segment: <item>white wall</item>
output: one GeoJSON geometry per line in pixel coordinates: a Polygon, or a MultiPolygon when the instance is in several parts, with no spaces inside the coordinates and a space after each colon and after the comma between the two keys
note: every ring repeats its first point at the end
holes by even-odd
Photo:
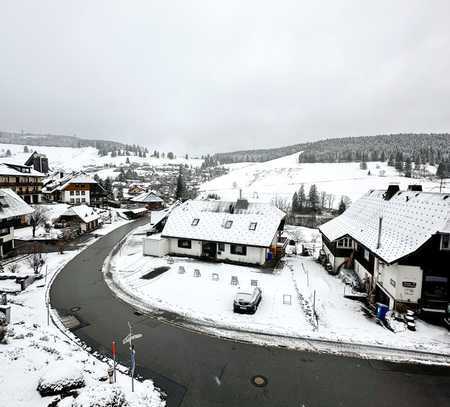
{"type": "MultiPolygon", "coordinates": [[[[253,264],[257,264],[261,265],[265,263],[266,259],[267,249],[258,247],[246,246],[247,250],[246,255],[240,255],[232,254],[230,250],[230,244],[225,244],[225,250],[219,254],[219,250],[217,247],[217,259],[253,264]]],[[[183,248],[178,247],[178,239],[168,238],[168,253],[171,253],[179,255],[196,256],[201,256],[202,252],[202,241],[191,240],[191,249],[183,248]]]]}
{"type": "Polygon", "coordinates": [[[367,277],[370,281],[372,278],[372,277],[368,270],[360,263],[356,260],[354,262],[354,269],[355,271],[358,275],[361,280],[362,281],[364,281],[367,277]]]}
{"type": "Polygon", "coordinates": [[[145,237],[143,241],[143,254],[146,255],[155,256],[160,257],[168,254],[169,250],[169,240],[165,238],[158,238],[160,239],[149,237],[145,237]]]}
{"type": "Polygon", "coordinates": [[[192,240],[191,241],[191,247],[190,249],[186,248],[182,248],[178,247],[178,239],[170,238],[169,241],[169,253],[172,253],[180,255],[197,256],[201,256],[202,250],[202,245],[200,241],[192,240]]]}
{"type": "Polygon", "coordinates": [[[377,283],[383,287],[396,301],[408,303],[417,303],[421,296],[423,273],[421,268],[417,266],[409,266],[396,264],[390,265],[384,265],[376,258],[375,271],[377,283]],[[404,286],[405,281],[409,285],[408,283],[414,283],[415,287],[404,286]]]}
{"type": "Polygon", "coordinates": [[[88,190],[85,191],[85,195],[81,195],[81,190],[80,195],[76,195],[76,191],[71,191],[75,194],[74,195],[70,195],[70,191],[68,191],[64,190],[62,194],[62,201],[66,203],[72,203],[71,198],[75,199],[74,200],[73,204],[81,204],[84,203],[88,205],[90,204],[90,191],[88,190]],[[86,202],[82,202],[82,198],[85,198],[86,202]],[[80,201],[77,203],[76,200],[78,197],[80,201]]]}
{"type": "Polygon", "coordinates": [[[221,260],[226,260],[253,264],[257,264],[261,265],[265,263],[267,250],[266,248],[256,247],[250,246],[246,246],[247,250],[245,255],[240,255],[232,254],[230,248],[231,244],[225,244],[225,250],[220,253],[222,254],[217,254],[217,258],[221,260]]]}

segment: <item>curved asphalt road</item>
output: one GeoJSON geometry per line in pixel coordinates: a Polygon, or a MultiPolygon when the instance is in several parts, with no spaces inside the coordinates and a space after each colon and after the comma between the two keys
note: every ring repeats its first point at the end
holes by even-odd
{"type": "Polygon", "coordinates": [[[50,291],[51,304],[61,314],[74,314],[85,325],[73,332],[81,339],[101,353],[109,354],[111,341],[116,339],[120,359],[127,365],[128,357],[127,348],[121,344],[121,339],[128,334],[127,320],[132,323],[136,332],[143,333],[145,338],[136,341],[137,371],[144,376],[154,379],[155,383],[168,393],[168,406],[198,407],[228,406],[288,406],[297,407],[326,406],[377,407],[384,406],[407,407],[424,406],[431,407],[448,406],[450,402],[450,368],[396,364],[259,346],[224,340],[188,331],[160,321],[150,316],[136,315],[132,307],[118,300],[109,289],[103,279],[102,264],[116,243],[135,227],[143,224],[147,220],[140,220],[123,226],[96,242],[67,264],[54,281],[50,291]],[[268,383],[266,387],[258,388],[252,385],[251,378],[256,375],[266,376],[268,383]],[[70,312],[72,307],[80,307],[78,312],[70,312]]]}

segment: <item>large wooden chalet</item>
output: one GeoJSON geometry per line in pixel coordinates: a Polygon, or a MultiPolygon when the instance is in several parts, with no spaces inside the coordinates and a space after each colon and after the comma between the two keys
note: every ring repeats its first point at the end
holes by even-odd
{"type": "Polygon", "coordinates": [[[398,185],[392,185],[386,190],[371,190],[339,216],[321,226],[323,249],[335,271],[342,267],[353,267],[359,277],[365,284],[372,300],[383,303],[394,309],[399,304],[428,313],[445,313],[449,304],[450,242],[450,194],[423,192],[420,186],[412,186],[406,191],[400,191],[398,185]]]}
{"type": "Polygon", "coordinates": [[[27,203],[41,203],[42,199],[42,190],[44,174],[36,170],[30,166],[6,162],[1,164],[0,165],[0,188],[9,188],[15,192],[27,203]]]}
{"type": "Polygon", "coordinates": [[[106,198],[106,192],[100,184],[88,175],[82,172],[77,172],[65,174],[60,171],[47,179],[43,191],[45,197],[47,201],[61,202],[73,205],[81,205],[83,204],[95,206],[101,206],[106,198]]]}

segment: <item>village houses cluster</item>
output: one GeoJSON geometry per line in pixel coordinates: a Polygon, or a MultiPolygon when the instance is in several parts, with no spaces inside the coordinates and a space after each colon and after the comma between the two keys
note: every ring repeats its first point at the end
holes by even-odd
{"type": "MultiPolygon", "coordinates": [[[[227,262],[273,269],[286,253],[287,247],[298,243],[289,231],[284,230],[287,214],[273,204],[260,202],[252,202],[243,198],[233,201],[189,199],[169,205],[144,183],[130,183],[120,198],[111,196],[101,183],[83,171],[66,173],[58,171],[51,172],[47,157],[34,151],[25,163],[4,162],[0,164],[0,229],[1,233],[0,258],[15,250],[14,228],[33,221],[33,208],[28,204],[43,204],[62,203],[68,206],[55,220],[51,227],[75,231],[70,237],[95,230],[107,219],[105,208],[116,206],[122,217],[130,219],[146,215],[150,211],[161,211],[151,231],[143,240],[143,254],[150,256],[187,256],[208,261],[227,262]]],[[[351,270],[359,282],[359,290],[366,295],[367,303],[373,306],[380,303],[392,310],[404,311],[408,309],[424,314],[444,314],[448,312],[449,296],[449,268],[444,265],[450,264],[450,199],[448,194],[424,192],[420,185],[412,185],[404,192],[396,185],[390,185],[384,190],[370,190],[343,213],[318,227],[323,241],[318,260],[327,267],[330,274],[338,274],[341,269],[351,270]]],[[[68,236],[59,233],[57,239],[68,236]]]]}

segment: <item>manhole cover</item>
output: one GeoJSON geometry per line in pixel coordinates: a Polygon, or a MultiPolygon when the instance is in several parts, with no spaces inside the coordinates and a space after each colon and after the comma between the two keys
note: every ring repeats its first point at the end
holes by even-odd
{"type": "Polygon", "coordinates": [[[252,380],[251,379],[253,385],[257,387],[265,387],[267,384],[267,378],[263,376],[259,375],[257,375],[253,377],[252,380]]]}
{"type": "Polygon", "coordinates": [[[77,312],[82,308],[78,306],[74,306],[76,307],[73,307],[69,310],[72,312],[77,312]]]}

